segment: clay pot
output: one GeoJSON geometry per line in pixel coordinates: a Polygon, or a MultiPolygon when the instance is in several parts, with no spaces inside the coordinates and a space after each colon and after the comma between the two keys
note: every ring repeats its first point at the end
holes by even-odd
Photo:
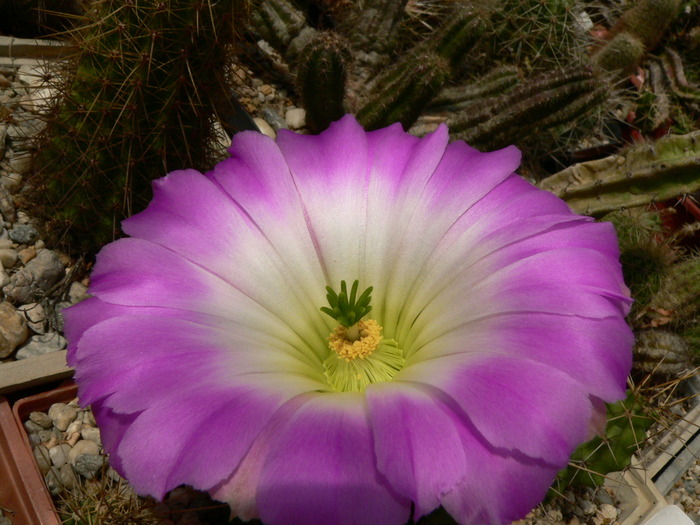
{"type": "Polygon", "coordinates": [[[56,389],[18,400],[11,409],[8,400],[0,395],[0,505],[14,525],[61,525],[57,511],[33,455],[29,441],[23,425],[32,411],[46,411],[53,403],[70,401],[77,395],[77,387],[72,384],[67,384],[56,389]]]}

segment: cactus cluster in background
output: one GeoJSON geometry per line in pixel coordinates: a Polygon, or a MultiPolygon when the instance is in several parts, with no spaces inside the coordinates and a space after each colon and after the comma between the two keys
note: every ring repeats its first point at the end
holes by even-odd
{"type": "Polygon", "coordinates": [[[54,79],[62,95],[54,109],[47,117],[48,126],[39,146],[36,162],[33,203],[38,204],[38,215],[44,217],[54,236],[68,235],[67,242],[74,250],[95,250],[115,237],[122,219],[143,208],[150,198],[150,182],[174,169],[190,167],[207,168],[213,160],[214,118],[217,112],[225,112],[229,95],[225,76],[227,63],[231,58],[237,20],[244,15],[244,2],[215,2],[204,0],[118,2],[103,0],[95,3],[89,21],[69,35],[76,54],[54,79]]]}
{"type": "MultiPolygon", "coordinates": [[[[591,33],[595,10],[576,0],[426,3],[403,0],[367,0],[362,3],[279,0],[216,2],[210,0],[125,2],[102,0],[94,4],[90,21],[71,34],[77,55],[60,79],[64,97],[49,118],[46,139],[37,156],[38,175],[34,182],[40,209],[58,234],[69,232],[72,248],[95,250],[118,233],[119,220],[142,208],[150,196],[150,181],[173,169],[187,166],[205,169],[211,164],[213,121],[232,112],[226,65],[234,58],[233,41],[238,33],[251,44],[263,39],[278,52],[289,71],[281,75],[297,103],[306,109],[307,130],[318,133],[347,111],[353,113],[368,130],[398,122],[420,134],[428,131],[440,121],[448,122],[453,136],[488,151],[514,142],[524,150],[526,174],[538,180],[547,174],[542,166],[562,166],[571,147],[587,135],[616,145],[603,122],[621,113],[620,79],[638,67],[644,57],[661,42],[681,7],[680,0],[646,0],[616,12],[604,39],[595,40],[591,33]],[[632,59],[614,51],[615,42],[626,38],[640,43],[632,59]],[[310,17],[311,7],[324,10],[325,16],[310,17]],[[250,6],[250,24],[244,18],[250,6]]],[[[626,170],[628,177],[607,181],[613,167],[591,182],[594,188],[577,187],[576,191],[598,202],[580,211],[600,214],[617,208],[626,193],[633,192],[660,197],[662,191],[693,191],[693,180],[680,185],[667,181],[678,170],[663,159],[647,167],[657,174],[651,177],[640,162],[626,170]]],[[[637,108],[656,125],[667,120],[661,93],[638,93],[637,108]]],[[[696,96],[680,69],[677,92],[696,96]]],[[[280,77],[280,69],[264,66],[257,73],[280,77]]],[[[264,53],[258,50],[250,60],[259,64],[264,53]]],[[[671,52],[666,54],[676,65],[684,62],[671,52]]],[[[692,158],[673,160],[689,165],[692,158]]],[[[573,203],[574,187],[566,188],[573,203]]],[[[559,173],[548,185],[566,176],[559,173]]]]}

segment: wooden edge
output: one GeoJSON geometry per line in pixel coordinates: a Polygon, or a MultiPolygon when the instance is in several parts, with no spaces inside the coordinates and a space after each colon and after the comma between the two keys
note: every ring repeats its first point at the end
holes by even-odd
{"type": "Polygon", "coordinates": [[[5,394],[33,386],[39,385],[71,377],[74,371],[66,363],[66,356],[67,352],[64,350],[16,361],[0,364],[0,394],[5,394]]]}
{"type": "Polygon", "coordinates": [[[40,39],[29,39],[17,38],[10,36],[0,36],[0,56],[19,58],[54,58],[62,56],[69,52],[73,51],[72,47],[56,40],[40,39]]]}

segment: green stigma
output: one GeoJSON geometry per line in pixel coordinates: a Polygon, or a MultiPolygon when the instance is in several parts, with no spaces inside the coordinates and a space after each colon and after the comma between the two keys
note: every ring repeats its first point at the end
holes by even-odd
{"type": "Polygon", "coordinates": [[[361,318],[371,311],[372,306],[370,306],[372,287],[368,287],[358,298],[357,295],[359,281],[355,279],[348,296],[346,281],[341,281],[341,289],[340,293],[336,293],[330,286],[326,286],[327,294],[327,299],[330,307],[321,307],[320,310],[334,319],[342,326],[349,328],[356,324],[361,318]]]}

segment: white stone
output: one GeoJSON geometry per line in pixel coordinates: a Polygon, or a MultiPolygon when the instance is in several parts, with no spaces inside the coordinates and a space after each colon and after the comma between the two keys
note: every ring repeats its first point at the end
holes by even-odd
{"type": "Polygon", "coordinates": [[[76,281],[71,284],[69,291],[69,301],[72,303],[77,303],[87,298],[87,286],[80,282],[76,281]]]}
{"type": "Polygon", "coordinates": [[[76,432],[81,432],[83,425],[82,421],[77,419],[72,422],[71,422],[65,432],[66,434],[70,435],[76,432]]]}
{"type": "Polygon", "coordinates": [[[265,135],[273,139],[277,138],[276,137],[276,133],[272,127],[267,123],[267,121],[259,117],[253,119],[260,132],[265,135]]]}
{"type": "Polygon", "coordinates": [[[99,428],[95,427],[84,427],[81,431],[81,437],[85,440],[93,441],[99,445],[101,445],[101,436],[99,428]]]}
{"type": "Polygon", "coordinates": [[[24,317],[27,321],[28,328],[38,334],[44,334],[46,330],[46,315],[43,306],[39,303],[29,303],[19,306],[17,309],[24,317]]]}
{"type": "Polygon", "coordinates": [[[287,111],[285,115],[285,121],[287,125],[290,129],[299,129],[305,126],[306,111],[302,108],[292,108],[287,111]]]}
{"type": "Polygon", "coordinates": [[[67,463],[69,459],[69,454],[71,449],[70,445],[66,444],[63,444],[56,446],[49,449],[49,454],[52,462],[54,466],[60,469],[63,465],[67,463]]]}

